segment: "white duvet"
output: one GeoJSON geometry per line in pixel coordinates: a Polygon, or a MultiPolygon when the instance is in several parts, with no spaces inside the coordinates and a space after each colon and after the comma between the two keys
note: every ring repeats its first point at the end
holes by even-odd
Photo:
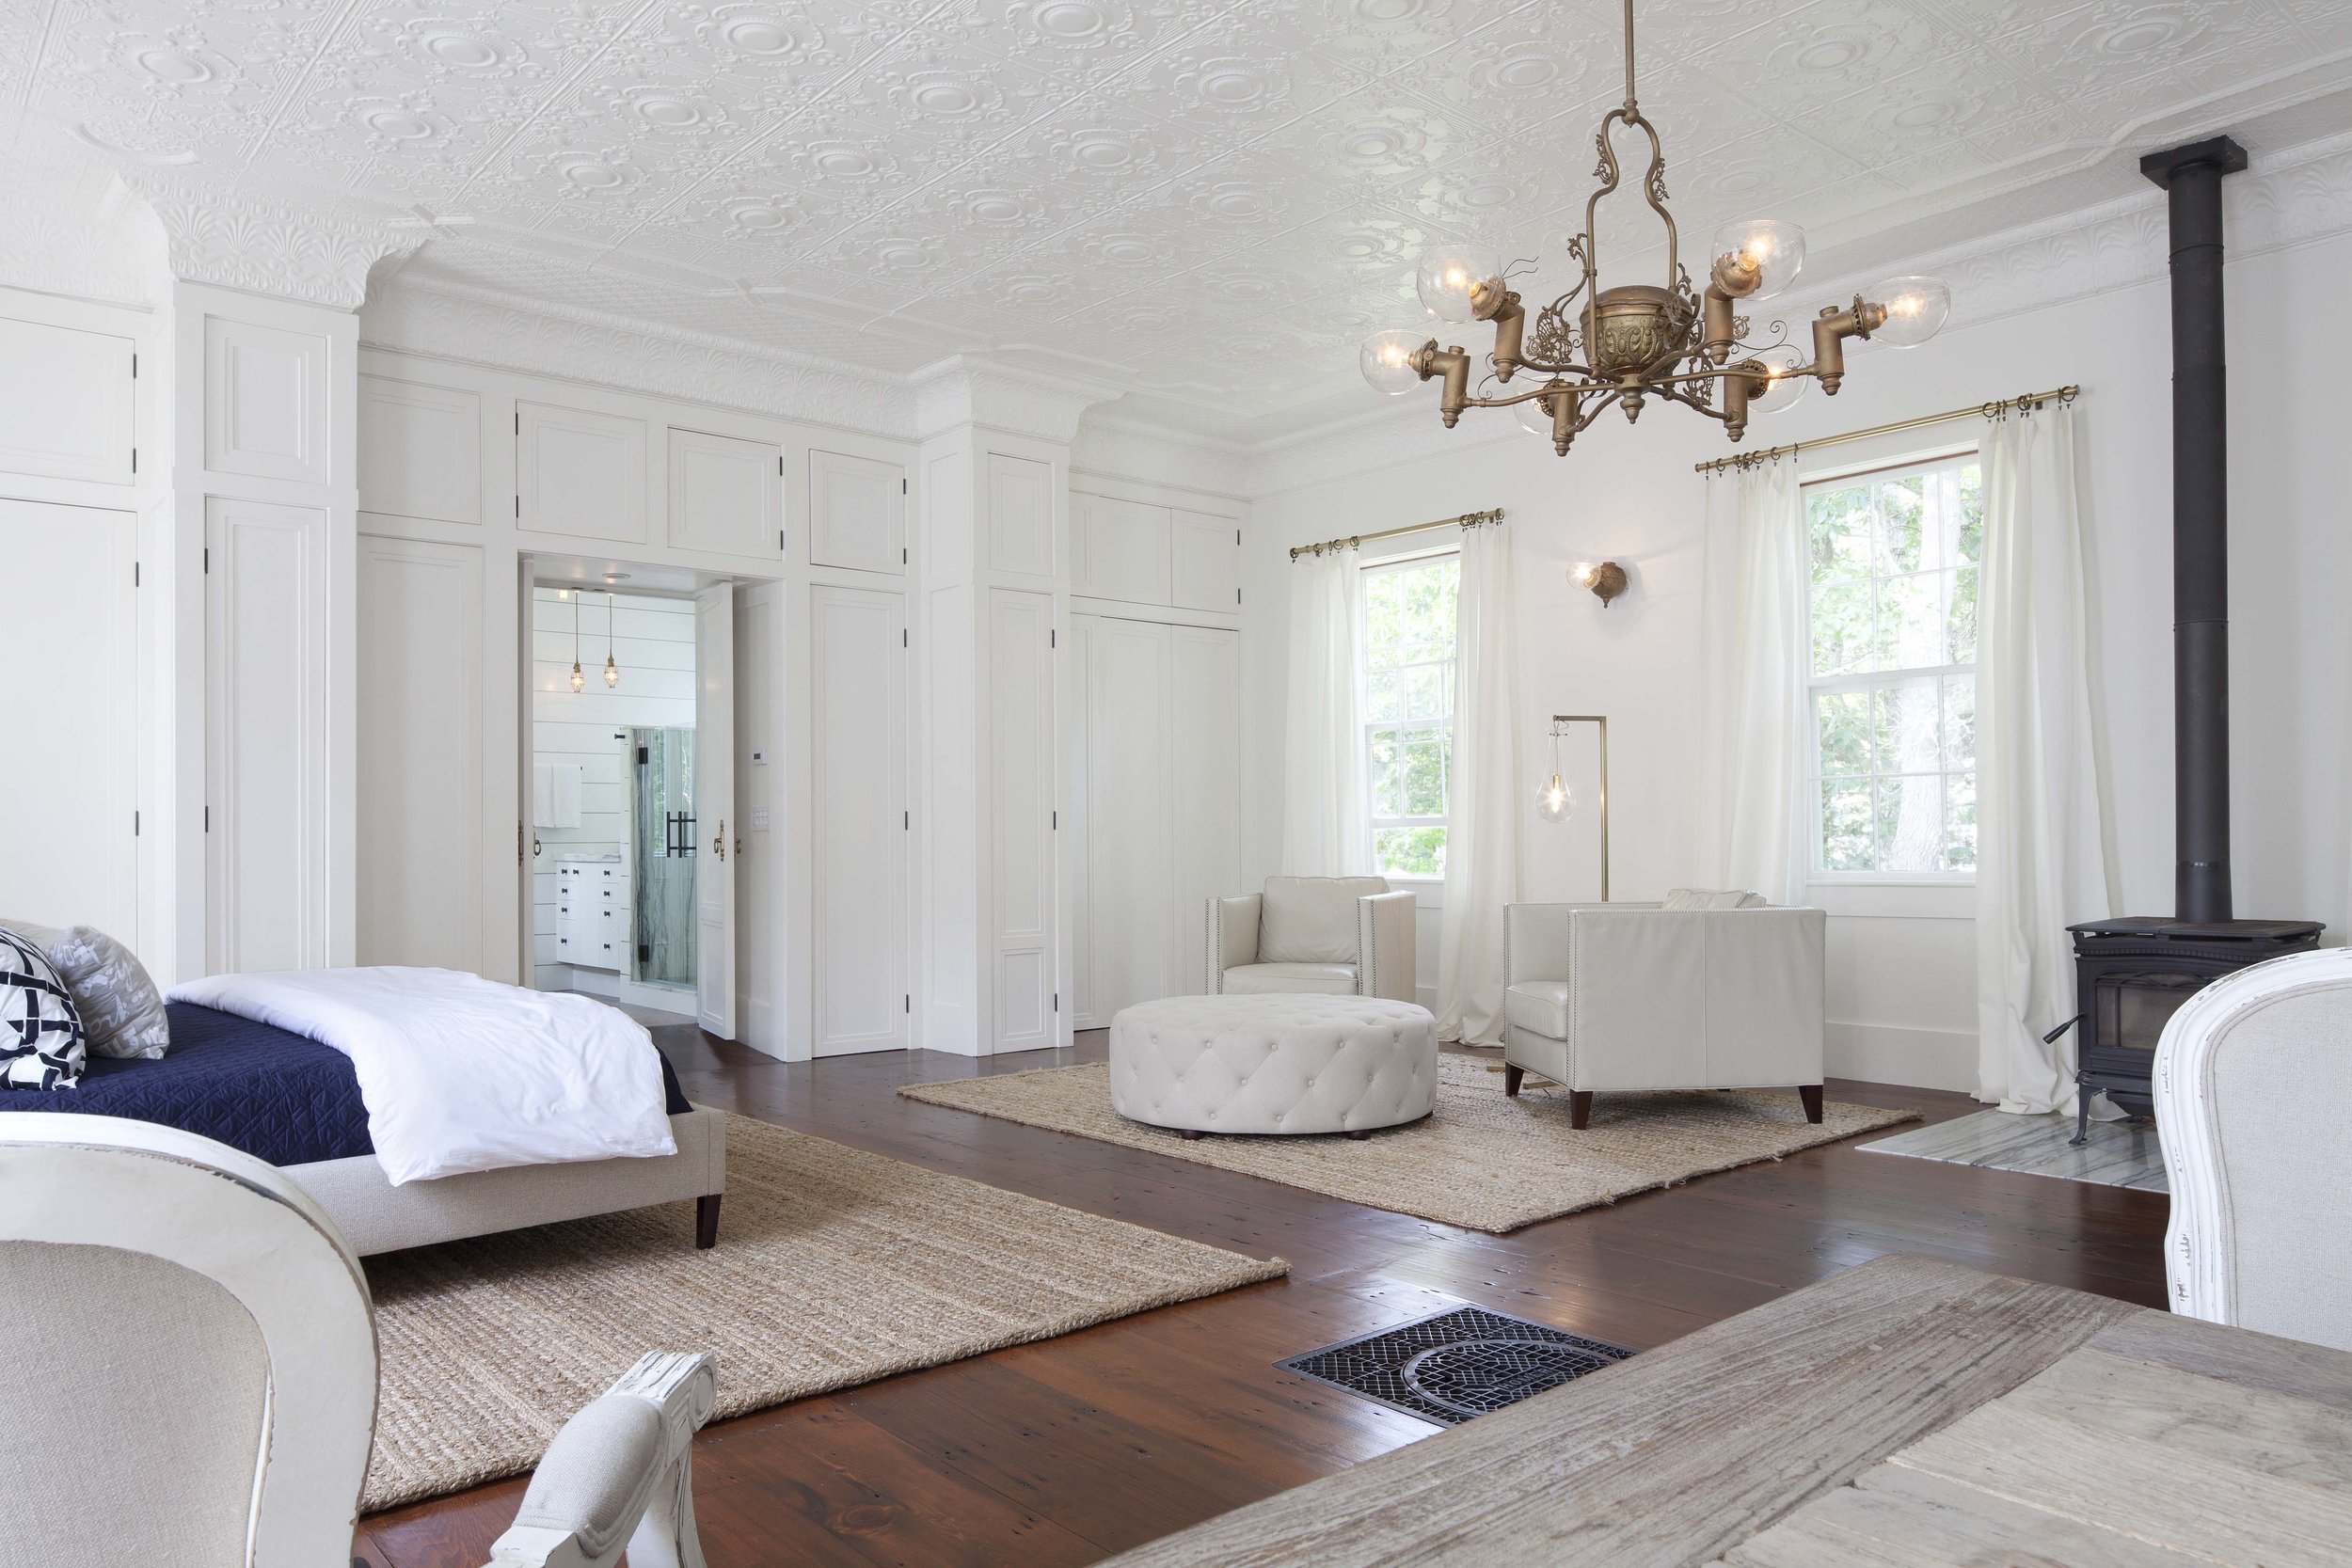
{"type": "Polygon", "coordinates": [[[216,975],[174,987],[167,999],[200,1005],[302,1035],[343,1053],[353,1062],[377,1158],[391,1184],[518,1165],[674,1154],[660,1062],[647,1030],[617,1009],[585,997],[527,990],[445,969],[374,967],[216,975]]]}

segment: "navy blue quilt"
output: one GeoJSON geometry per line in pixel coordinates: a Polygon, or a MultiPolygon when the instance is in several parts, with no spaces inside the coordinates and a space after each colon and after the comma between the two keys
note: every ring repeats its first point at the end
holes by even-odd
{"type": "MultiPolygon", "coordinates": [[[[166,1056],[152,1060],[91,1057],[78,1088],[0,1091],[0,1112],[44,1111],[124,1117],[171,1126],[227,1144],[272,1164],[286,1166],[373,1153],[354,1067],[342,1053],[326,1045],[263,1023],[191,1004],[167,1004],[172,1043],[166,1056]]],[[[690,1107],[667,1056],[661,1067],[669,1115],[681,1114],[690,1107]]]]}

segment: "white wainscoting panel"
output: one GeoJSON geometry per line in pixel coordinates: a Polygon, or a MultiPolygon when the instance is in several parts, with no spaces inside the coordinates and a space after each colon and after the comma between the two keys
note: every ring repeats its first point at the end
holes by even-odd
{"type": "Polygon", "coordinates": [[[476,392],[365,374],[358,377],[358,474],[360,511],[474,525],[481,522],[481,405],[476,392]]]}
{"type": "Polygon", "coordinates": [[[120,484],[134,483],[135,420],[132,339],[48,324],[0,318],[0,471],[120,484]]]}
{"type": "Polygon", "coordinates": [[[995,942],[996,1052],[1034,1049],[1056,1044],[1057,888],[1054,846],[1056,735],[1052,597],[1047,594],[994,589],[989,594],[990,633],[989,761],[993,804],[993,910],[995,942]]]}
{"type": "Polygon", "coordinates": [[[0,621],[0,669],[8,672],[8,731],[24,746],[0,772],[0,915],[56,927],[89,923],[136,948],[137,674],[136,590],[133,586],[137,517],[132,513],[0,499],[0,580],[11,585],[0,621]]]}
{"type": "Polygon", "coordinates": [[[903,575],[906,569],[906,470],[898,464],[813,449],[809,453],[810,560],[815,564],[903,575]]]}
{"type": "Polygon", "coordinates": [[[669,487],[668,543],[676,547],[773,560],[781,557],[781,507],[782,483],[780,449],[773,444],[673,428],[669,432],[669,487]]]}
{"type": "Polygon", "coordinates": [[[1174,607],[1233,613],[1238,611],[1241,561],[1237,526],[1231,518],[1177,509],[1171,512],[1172,594],[1169,601],[1174,607]]]}
{"type": "Polygon", "coordinates": [[[1169,971],[1174,993],[1194,993],[1206,989],[1205,903],[1210,897],[1248,892],[1241,882],[1241,743],[1240,635],[1239,631],[1171,626],[1171,693],[1168,741],[1174,884],[1169,917],[1169,971]]]}
{"type": "Polygon", "coordinates": [[[1159,605],[1170,603],[1170,513],[1168,507],[1101,496],[1073,493],[1073,593],[1085,596],[1159,605]]]}
{"type": "Polygon", "coordinates": [[[533,402],[517,401],[517,523],[521,528],[615,541],[644,542],[648,534],[647,426],[643,420],[533,402]]]}
{"type": "Polygon", "coordinates": [[[207,499],[206,635],[208,862],[208,968],[215,973],[319,967],[330,962],[327,915],[328,782],[326,515],[323,511],[215,497],[207,499]]]}
{"type": "Polygon", "coordinates": [[[484,560],[481,547],[362,534],[358,550],[358,698],[357,809],[358,959],[362,965],[412,965],[484,973],[487,859],[483,745],[484,560]]]}
{"type": "Polygon", "coordinates": [[[814,1055],[822,1056],[902,1048],[906,1043],[909,979],[906,722],[905,600],[900,594],[819,585],[811,588],[814,1055]]]}
{"type": "Polygon", "coordinates": [[[328,341],[326,337],[208,314],[203,326],[207,394],[205,402],[205,467],[215,472],[320,483],[328,482],[328,341]]]}
{"type": "Polygon", "coordinates": [[[1055,476],[1052,463],[992,451],[986,457],[989,567],[995,572],[1051,578],[1055,569],[1055,476]]]}

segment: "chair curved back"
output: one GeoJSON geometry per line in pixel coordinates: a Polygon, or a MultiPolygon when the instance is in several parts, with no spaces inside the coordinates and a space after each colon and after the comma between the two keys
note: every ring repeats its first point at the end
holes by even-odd
{"type": "Polygon", "coordinates": [[[373,1427],[376,1355],[368,1288],[358,1261],[323,1212],[275,1167],[192,1133],[124,1118],[40,1112],[7,1117],[0,1137],[0,1321],[9,1325],[12,1375],[0,1397],[0,1451],[9,1455],[11,1490],[20,1500],[0,1528],[10,1559],[63,1568],[110,1568],[128,1562],[297,1568],[347,1561],[373,1427]]]}
{"type": "Polygon", "coordinates": [[[2238,972],[2197,992],[2168,1022],[2154,1058],[2154,1106],[2172,1196],[2166,1254],[2169,1300],[2174,1312],[2352,1351],[2352,1296],[2344,1289],[2344,1259],[2352,1254],[2352,1209],[2343,1198],[2352,1180],[2352,950],[2331,949],[2282,958],[2238,972]]]}

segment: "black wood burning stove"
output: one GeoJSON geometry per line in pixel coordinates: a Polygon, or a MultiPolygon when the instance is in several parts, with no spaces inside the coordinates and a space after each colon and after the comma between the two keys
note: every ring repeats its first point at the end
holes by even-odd
{"type": "Polygon", "coordinates": [[[2169,192],[2173,353],[2176,910],[2174,917],[2126,917],[2072,926],[2078,979],[2077,1145],[2087,1136],[2089,1095],[2103,1090],[2126,1112],[2151,1114],[2153,1053],[2165,1023],[2195,990],[2239,968],[2317,946],[2320,923],[2233,919],[2230,865],[2225,375],[2221,180],[2248,166],[2243,149],[2225,135],[2146,156],[2141,172],[2169,192]]]}

